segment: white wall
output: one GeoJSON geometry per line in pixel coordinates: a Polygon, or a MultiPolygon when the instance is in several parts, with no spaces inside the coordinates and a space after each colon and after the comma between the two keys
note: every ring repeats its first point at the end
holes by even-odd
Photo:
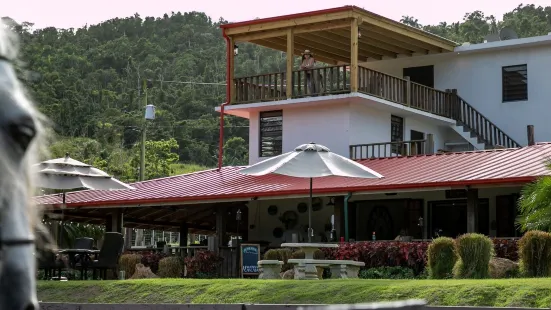
{"type": "MultiPolygon", "coordinates": [[[[283,241],[273,236],[273,230],[278,227],[285,229],[285,225],[278,219],[285,211],[295,211],[298,216],[298,226],[302,226],[306,230],[308,226],[308,212],[303,213],[299,213],[297,209],[298,204],[302,202],[308,204],[308,198],[302,199],[286,199],[262,200],[252,201],[248,203],[249,213],[248,211],[249,221],[249,226],[254,225],[253,229],[249,228],[249,239],[253,240],[270,241],[272,245],[277,246],[283,241]],[[267,208],[271,205],[276,205],[279,212],[275,215],[270,215],[267,208]]],[[[318,211],[312,212],[312,225],[315,236],[314,241],[321,241],[317,234],[324,232],[324,227],[326,223],[331,223],[331,217],[334,212],[334,207],[325,205],[330,201],[327,197],[322,197],[322,209],[318,211]]],[[[306,231],[302,237],[307,238],[306,231]]]]}
{"type": "MultiPolygon", "coordinates": [[[[299,224],[306,229],[308,225],[308,213],[299,213],[296,206],[301,202],[308,203],[308,198],[302,199],[285,199],[263,200],[250,201],[248,205],[249,209],[248,215],[249,227],[254,224],[254,228],[249,228],[249,239],[257,241],[268,241],[272,243],[272,247],[281,244],[281,240],[272,236],[274,228],[279,227],[285,229],[279,218],[284,212],[290,210],[294,211],[298,214],[299,224]],[[268,207],[271,205],[276,205],[279,212],[275,215],[268,215],[268,207]]],[[[425,210],[429,202],[446,200],[445,191],[427,191],[425,192],[419,192],[399,193],[393,196],[387,196],[383,194],[371,195],[353,195],[351,201],[403,199],[409,198],[414,199],[423,199],[425,210]]],[[[501,188],[489,188],[479,189],[479,198],[485,198],[489,199],[489,222],[496,220],[496,209],[500,207],[497,206],[495,197],[501,195],[507,195],[520,192],[520,187],[503,187],[501,188]]],[[[329,197],[321,197],[323,206],[321,210],[313,213],[313,225],[315,236],[314,241],[320,241],[317,233],[324,232],[324,225],[331,222],[331,216],[334,212],[334,207],[325,205],[329,202],[329,197]]],[[[370,232],[366,232],[364,228],[369,213],[368,207],[360,208],[359,206],[356,211],[357,240],[369,240],[371,236],[370,232]]],[[[397,214],[394,219],[396,225],[400,224],[401,217],[397,214]]],[[[496,236],[496,231],[490,229],[490,236],[496,236]]],[[[305,232],[304,237],[308,237],[305,232]]]]}
{"type": "Polygon", "coordinates": [[[551,47],[542,47],[529,47],[512,50],[496,51],[483,53],[459,54],[455,53],[445,56],[427,56],[366,63],[365,66],[385,73],[401,77],[403,68],[428,65],[434,65],[435,81],[435,88],[442,90],[449,89],[458,89],[459,95],[501,129],[522,145],[527,145],[526,125],[534,125],[536,141],[551,141],[551,124],[548,120],[551,112],[551,47]],[[502,102],[502,66],[528,64],[528,100],[516,102],[502,102]]]}
{"type": "MultiPolygon", "coordinates": [[[[344,101],[338,104],[327,104],[297,108],[283,108],[283,152],[291,151],[297,146],[304,143],[313,142],[322,144],[330,148],[332,152],[349,157],[349,145],[389,142],[391,141],[391,115],[389,111],[375,108],[367,100],[363,103],[351,103],[344,101]]],[[[436,149],[444,148],[444,142],[454,138],[455,133],[447,128],[438,125],[423,117],[404,116],[404,140],[410,140],[410,131],[414,130],[434,135],[436,149]]],[[[249,148],[249,164],[253,164],[264,159],[259,157],[259,112],[253,112],[250,117],[249,148]]]]}

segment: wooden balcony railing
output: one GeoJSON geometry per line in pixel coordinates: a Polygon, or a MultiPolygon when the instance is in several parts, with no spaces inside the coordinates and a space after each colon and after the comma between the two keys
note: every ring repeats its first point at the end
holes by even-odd
{"type": "MultiPolygon", "coordinates": [[[[333,94],[346,93],[350,91],[349,85],[350,75],[347,69],[348,65],[322,67],[309,70],[295,70],[292,75],[293,83],[292,98],[298,98],[315,95],[328,95],[333,94]]],[[[285,72],[274,73],[247,77],[235,78],[234,81],[235,90],[233,103],[244,103],[279,100],[287,99],[286,78],[285,72]]]]}
{"type": "MultiPolygon", "coordinates": [[[[410,81],[408,77],[400,78],[359,66],[358,71],[358,91],[369,95],[433,114],[453,119],[471,131],[488,146],[519,147],[521,146],[455,93],[450,91],[441,91],[410,81]]],[[[349,65],[332,66],[316,68],[311,70],[294,70],[292,76],[292,98],[299,98],[307,96],[319,96],[344,93],[350,93],[350,76],[349,65]]],[[[235,92],[231,103],[235,104],[288,99],[285,72],[275,73],[234,79],[235,92]]]]}
{"type": "Polygon", "coordinates": [[[374,158],[401,157],[399,156],[410,156],[434,153],[434,142],[432,134],[428,134],[427,139],[421,140],[377,143],[350,145],[350,158],[354,160],[358,160],[374,158]]]}
{"type": "Polygon", "coordinates": [[[348,70],[349,66],[347,65],[340,65],[338,66],[333,66],[317,68],[309,70],[301,70],[293,71],[293,98],[297,98],[315,95],[327,95],[345,93],[350,93],[350,87],[349,83],[350,79],[350,74],[348,70]]]}
{"type": "Polygon", "coordinates": [[[234,79],[235,92],[234,97],[234,103],[244,103],[279,100],[286,99],[285,72],[281,72],[275,73],[247,77],[243,77],[234,79]]]}
{"type": "Polygon", "coordinates": [[[359,82],[358,91],[373,96],[434,114],[450,118],[452,109],[452,93],[440,91],[420,84],[412,82],[407,78],[403,79],[389,75],[360,66],[359,69],[359,82]]]}
{"type": "Polygon", "coordinates": [[[501,146],[507,148],[517,148],[522,146],[504,132],[458,95],[455,95],[453,104],[454,108],[451,118],[456,120],[467,129],[474,133],[480,142],[492,147],[501,146]]]}

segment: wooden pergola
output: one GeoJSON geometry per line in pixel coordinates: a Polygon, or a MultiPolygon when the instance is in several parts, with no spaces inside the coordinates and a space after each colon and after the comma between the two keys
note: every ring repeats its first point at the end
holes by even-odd
{"type": "MultiPolygon", "coordinates": [[[[248,21],[223,25],[221,27],[228,38],[232,46],[241,42],[248,42],[284,52],[288,55],[299,56],[307,49],[315,53],[315,59],[332,65],[343,64],[350,64],[350,84],[352,92],[357,91],[358,85],[358,63],[374,60],[379,60],[428,54],[452,52],[458,44],[451,41],[378,15],[354,6],[347,6],[337,8],[248,21]]],[[[293,57],[287,57],[286,81],[288,90],[292,88],[292,72],[294,61],[293,57]]],[[[233,81],[234,55],[229,59],[231,75],[228,80],[233,81]]],[[[290,98],[291,92],[286,95],[290,98]]]]}

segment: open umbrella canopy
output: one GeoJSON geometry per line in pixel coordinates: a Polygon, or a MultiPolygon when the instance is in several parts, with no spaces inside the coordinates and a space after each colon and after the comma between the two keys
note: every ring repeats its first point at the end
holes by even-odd
{"type": "Polygon", "coordinates": [[[328,147],[314,143],[310,143],[297,146],[294,151],[270,158],[241,170],[239,172],[246,175],[259,176],[265,175],[273,173],[295,177],[306,178],[310,178],[310,189],[308,215],[309,224],[308,227],[308,240],[310,243],[313,236],[312,219],[312,179],[317,177],[332,176],[352,177],[361,178],[382,178],[383,176],[376,172],[354,161],[347,158],[331,152],[328,147]]]}
{"type": "Polygon", "coordinates": [[[328,148],[322,145],[313,143],[297,146],[294,151],[270,158],[241,170],[240,173],[248,175],[259,176],[273,173],[295,177],[308,178],[312,178],[328,176],[337,176],[363,178],[380,178],[384,176],[354,161],[347,158],[331,152],[328,148]]]}
{"type": "Polygon", "coordinates": [[[89,165],[73,159],[67,154],[64,158],[53,159],[34,165],[36,175],[36,186],[44,188],[65,190],[67,189],[88,188],[86,189],[105,190],[134,189],[134,188],[120,181],[113,178],[105,172],[89,165]]]}

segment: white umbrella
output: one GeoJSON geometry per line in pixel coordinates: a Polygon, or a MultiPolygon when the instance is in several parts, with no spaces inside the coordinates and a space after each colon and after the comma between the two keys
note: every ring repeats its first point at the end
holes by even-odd
{"type": "Polygon", "coordinates": [[[313,178],[328,176],[336,176],[362,178],[382,178],[383,176],[376,172],[358,163],[340,155],[333,153],[325,146],[313,143],[297,146],[294,151],[270,158],[241,170],[239,172],[246,175],[259,176],[273,173],[295,177],[306,178],[310,178],[310,185],[309,208],[308,212],[309,220],[308,239],[310,243],[313,234],[312,225],[312,188],[313,178]]]}
{"type": "Polygon", "coordinates": [[[113,178],[105,172],[101,170],[71,158],[67,155],[63,158],[54,159],[42,162],[33,166],[37,175],[36,186],[44,188],[57,189],[65,190],[70,189],[82,188],[102,190],[134,189],[134,188],[120,181],[113,178]]]}
{"type": "Polygon", "coordinates": [[[110,190],[133,189],[134,188],[120,181],[113,178],[105,172],[92,166],[70,158],[68,152],[65,157],[50,160],[39,163],[33,166],[36,179],[36,187],[63,190],[62,197],[62,202],[65,206],[66,196],[65,190],[83,188],[97,190],[110,190]]]}

